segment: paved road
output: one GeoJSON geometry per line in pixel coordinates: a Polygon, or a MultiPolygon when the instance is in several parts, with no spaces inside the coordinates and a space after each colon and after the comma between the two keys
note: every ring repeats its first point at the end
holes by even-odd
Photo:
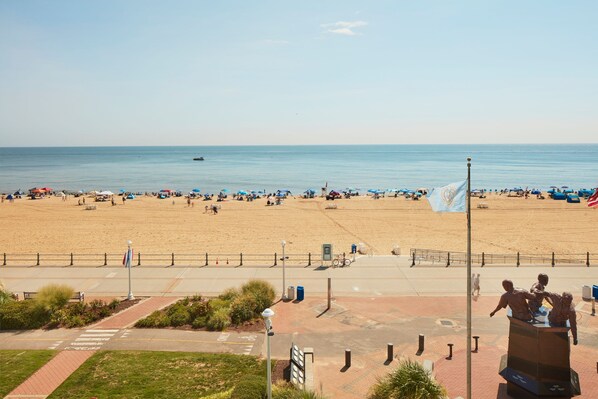
{"type": "MultiPolygon", "coordinates": [[[[337,295],[378,296],[422,296],[439,295],[446,296],[463,295],[465,288],[466,269],[462,266],[443,267],[419,265],[411,268],[408,257],[382,256],[369,257],[363,256],[349,267],[341,268],[309,267],[286,267],[286,285],[305,286],[306,296],[326,293],[328,276],[333,279],[333,293],[337,295]]],[[[282,288],[282,266],[272,267],[187,267],[183,266],[163,267],[134,267],[132,271],[132,285],[134,294],[145,296],[182,296],[200,293],[204,295],[216,295],[227,288],[240,285],[250,279],[263,279],[271,282],[281,294],[282,288]]],[[[8,290],[15,292],[34,291],[49,283],[69,284],[77,291],[83,291],[89,296],[124,296],[128,291],[128,274],[125,268],[97,267],[23,267],[0,267],[0,279],[8,290]]],[[[544,266],[506,267],[495,267],[473,268],[474,272],[481,274],[482,294],[498,294],[502,293],[501,280],[508,277],[514,280],[516,286],[528,288],[540,272],[548,273],[551,279],[548,289],[556,291],[568,290],[579,296],[583,285],[598,284],[598,267],[544,266]]]]}

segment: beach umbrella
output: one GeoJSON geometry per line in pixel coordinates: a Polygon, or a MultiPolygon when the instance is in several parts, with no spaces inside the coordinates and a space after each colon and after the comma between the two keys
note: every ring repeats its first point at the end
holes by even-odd
{"type": "Polygon", "coordinates": [[[315,190],[313,189],[308,189],[304,192],[307,194],[315,194],[315,190]]]}
{"type": "Polygon", "coordinates": [[[201,190],[199,188],[195,188],[191,191],[194,193],[199,193],[201,190]]]}
{"type": "Polygon", "coordinates": [[[276,191],[279,193],[291,193],[291,191],[287,189],[281,189],[276,191]]]}
{"type": "Polygon", "coordinates": [[[566,189],[570,187],[567,186],[561,186],[561,188],[566,189]]]}
{"type": "Polygon", "coordinates": [[[119,193],[125,193],[125,189],[121,189],[120,188],[119,193]]]}
{"type": "Polygon", "coordinates": [[[237,195],[247,195],[248,193],[248,192],[243,190],[239,190],[237,193],[237,195]]]}
{"type": "Polygon", "coordinates": [[[230,191],[226,188],[219,190],[224,193],[228,193],[230,191]]]}

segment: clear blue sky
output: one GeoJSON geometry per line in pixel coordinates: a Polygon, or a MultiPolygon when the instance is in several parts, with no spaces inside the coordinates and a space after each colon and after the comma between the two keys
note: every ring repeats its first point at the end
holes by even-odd
{"type": "Polygon", "coordinates": [[[513,143],[598,142],[598,39],[598,1],[352,1],[348,0],[304,1],[59,1],[8,0],[0,2],[0,146],[294,144],[377,143],[513,143]]]}

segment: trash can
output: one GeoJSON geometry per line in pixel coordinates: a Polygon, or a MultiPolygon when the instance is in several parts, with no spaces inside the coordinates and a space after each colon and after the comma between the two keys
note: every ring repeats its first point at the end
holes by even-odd
{"type": "Polygon", "coordinates": [[[295,290],[294,286],[289,286],[287,290],[287,299],[290,300],[294,300],[295,298],[295,290]]]}
{"type": "Polygon", "coordinates": [[[597,299],[598,301],[598,285],[593,285],[592,290],[592,297],[593,295],[594,299],[597,299]]]}
{"type": "Polygon", "coordinates": [[[357,246],[356,244],[352,244],[351,247],[351,253],[354,254],[357,252],[357,246]]]}
{"type": "Polygon", "coordinates": [[[302,286],[297,286],[297,301],[300,301],[304,300],[304,287],[302,286]]]}
{"type": "Polygon", "coordinates": [[[591,300],[592,295],[592,290],[590,286],[584,285],[582,288],[582,299],[587,301],[591,300]]]}

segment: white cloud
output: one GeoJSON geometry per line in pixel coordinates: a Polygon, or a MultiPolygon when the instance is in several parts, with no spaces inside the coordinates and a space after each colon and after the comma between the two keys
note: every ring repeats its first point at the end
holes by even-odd
{"type": "Polygon", "coordinates": [[[327,30],[326,32],[340,35],[351,36],[359,35],[362,34],[354,29],[359,28],[367,26],[368,24],[367,22],[358,20],[359,21],[340,21],[333,23],[322,24],[321,27],[327,30]]]}

